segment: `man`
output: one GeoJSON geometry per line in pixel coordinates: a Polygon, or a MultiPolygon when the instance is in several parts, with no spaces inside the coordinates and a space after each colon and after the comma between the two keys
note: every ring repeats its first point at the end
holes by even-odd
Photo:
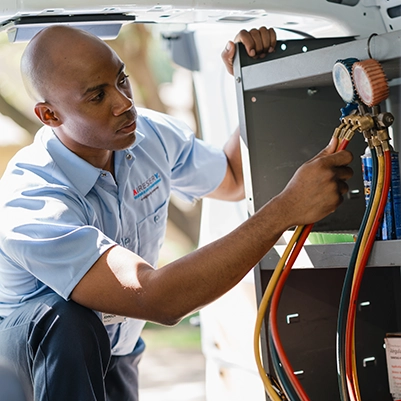
{"type": "MultiPolygon", "coordinates": [[[[230,234],[158,270],[154,269],[164,234],[169,196],[172,190],[187,201],[207,196],[236,201],[244,197],[238,133],[232,136],[223,151],[214,149],[193,137],[189,129],[175,119],[147,110],[135,110],[130,84],[121,60],[104,42],[82,31],[63,26],[55,26],[42,31],[28,44],[20,65],[27,89],[36,101],[35,112],[44,125],[36,136],[33,144],[19,152],[10,163],[0,183],[0,317],[0,355],[15,365],[26,386],[31,400],[137,400],[137,365],[144,346],[139,334],[146,320],[172,326],[192,312],[215,300],[238,283],[275,243],[282,233],[291,226],[313,223],[336,209],[348,188],[345,182],[353,173],[347,164],[353,159],[349,152],[333,153],[336,147],[335,141],[313,159],[298,170],[283,192],[230,234]]],[[[242,41],[251,56],[261,57],[275,47],[275,31],[262,28],[238,33],[236,40],[242,41]]],[[[230,72],[235,51],[234,43],[230,41],[221,55],[230,72]]]]}

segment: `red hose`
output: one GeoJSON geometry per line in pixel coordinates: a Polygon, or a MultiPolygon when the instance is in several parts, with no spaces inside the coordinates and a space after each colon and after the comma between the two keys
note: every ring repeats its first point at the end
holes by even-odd
{"type": "Polygon", "coordinates": [[[310,400],[308,396],[299,381],[286,355],[279,336],[277,324],[277,315],[278,305],[283,287],[290,273],[291,269],[299,254],[314,224],[312,224],[305,226],[297,242],[280,277],[273,294],[271,302],[271,309],[269,317],[272,337],[278,355],[281,363],[292,385],[302,401],[308,401],[310,400]]]}
{"type": "Polygon", "coordinates": [[[362,256],[360,266],[355,277],[353,286],[351,290],[349,306],[347,318],[346,329],[345,357],[346,367],[347,386],[350,394],[351,401],[356,400],[355,391],[355,385],[352,373],[352,357],[353,341],[357,300],[363,275],[376,235],[388,198],[388,193],[390,185],[391,175],[391,158],[390,151],[384,151],[385,165],[385,174],[382,194],[379,203],[377,213],[367,240],[366,247],[362,256]]]}
{"type": "Polygon", "coordinates": [[[338,147],[336,152],[338,152],[346,149],[346,148],[350,141],[347,139],[343,139],[338,147]]]}
{"type": "MultiPolygon", "coordinates": [[[[271,300],[271,307],[269,317],[269,322],[271,329],[272,339],[275,345],[278,356],[285,372],[286,372],[287,376],[298,395],[302,401],[311,401],[299,381],[287,357],[279,336],[277,324],[277,314],[278,306],[282,290],[293,266],[305,242],[313,227],[313,223],[305,226],[294,248],[278,281],[271,300]]],[[[335,152],[345,150],[349,142],[347,139],[343,139],[335,152]]]]}

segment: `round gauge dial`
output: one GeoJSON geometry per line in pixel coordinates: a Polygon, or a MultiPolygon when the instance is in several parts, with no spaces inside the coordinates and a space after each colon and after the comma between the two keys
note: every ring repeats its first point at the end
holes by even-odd
{"type": "Polygon", "coordinates": [[[343,100],[347,103],[351,103],[355,102],[357,98],[357,94],[355,90],[352,78],[352,65],[359,60],[354,58],[348,58],[350,59],[339,60],[335,63],[332,71],[333,81],[337,91],[343,100]]]}
{"type": "Polygon", "coordinates": [[[369,107],[377,105],[388,97],[389,91],[388,82],[382,67],[378,61],[373,59],[368,59],[366,60],[354,63],[352,70],[352,77],[357,92],[362,102],[366,104],[369,107]]]}

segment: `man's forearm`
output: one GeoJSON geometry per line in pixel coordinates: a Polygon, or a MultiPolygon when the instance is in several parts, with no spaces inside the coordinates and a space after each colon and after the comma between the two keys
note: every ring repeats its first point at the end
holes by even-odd
{"type": "Polygon", "coordinates": [[[222,200],[233,201],[238,201],[244,199],[244,185],[240,144],[240,139],[239,128],[237,128],[235,132],[230,136],[223,149],[227,159],[227,168],[225,176],[221,184],[216,190],[207,196],[208,197],[222,200]]]}
{"type": "Polygon", "coordinates": [[[231,136],[227,142],[224,147],[224,151],[227,157],[228,164],[235,184],[233,191],[233,195],[239,200],[244,199],[244,184],[242,162],[241,152],[240,145],[240,135],[239,126],[231,136]]]}

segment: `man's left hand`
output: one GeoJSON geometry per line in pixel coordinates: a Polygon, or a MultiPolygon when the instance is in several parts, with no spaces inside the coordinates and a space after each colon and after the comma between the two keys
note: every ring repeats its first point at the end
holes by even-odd
{"type": "Polygon", "coordinates": [[[224,63],[229,73],[233,76],[233,62],[236,50],[235,43],[240,42],[244,45],[249,56],[255,58],[264,58],[269,53],[274,51],[276,44],[276,34],[273,28],[268,29],[265,27],[261,27],[260,29],[242,30],[238,33],[233,41],[229,41],[226,46],[221,55],[224,63]]]}

